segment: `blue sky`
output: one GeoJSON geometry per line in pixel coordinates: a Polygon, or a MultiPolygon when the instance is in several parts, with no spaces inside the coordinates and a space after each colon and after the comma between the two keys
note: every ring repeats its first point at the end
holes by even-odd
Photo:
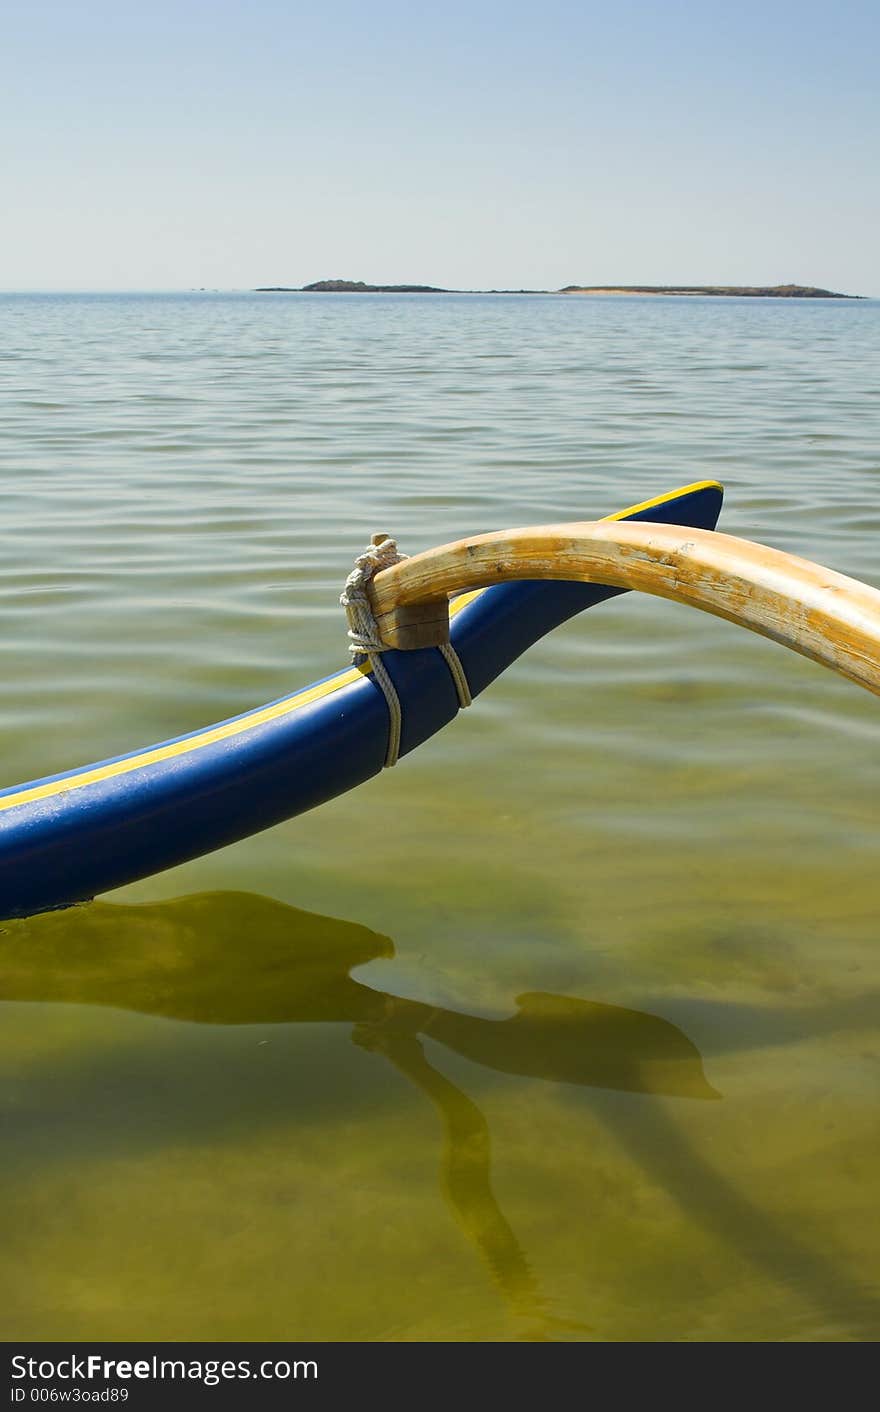
{"type": "Polygon", "coordinates": [[[0,84],[3,130],[0,289],[241,288],[335,277],[428,282],[457,287],[558,287],[569,282],[802,282],[880,296],[880,182],[878,178],[880,5],[872,3],[642,3],[448,3],[431,9],[379,0],[371,7],[331,0],[320,8],[266,0],[241,3],[8,0],[4,13],[0,84]]]}

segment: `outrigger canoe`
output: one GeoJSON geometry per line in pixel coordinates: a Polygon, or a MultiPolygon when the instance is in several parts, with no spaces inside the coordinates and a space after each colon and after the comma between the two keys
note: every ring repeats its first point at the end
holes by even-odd
{"type": "Polygon", "coordinates": [[[408,754],[456,717],[462,700],[461,672],[470,698],[480,694],[533,643],[574,615],[631,588],[681,601],[762,633],[880,694],[880,592],[818,565],[714,531],[724,494],[719,484],[704,480],[600,520],[496,532],[430,550],[382,569],[368,584],[370,622],[381,652],[296,693],[199,731],[99,763],[0,791],[0,916],[19,916],[71,905],[214,850],[324,803],[378,774],[387,762],[395,712],[401,736],[392,756],[408,754]]]}
{"type": "MultiPolygon", "coordinates": [[[[370,671],[352,667],[275,701],[209,727],[120,756],[0,791],[0,916],[18,916],[70,905],[208,853],[315,807],[365,782],[384,768],[389,725],[387,704],[370,671]]],[[[532,644],[573,615],[613,596],[619,590],[580,583],[522,582],[463,597],[452,605],[451,638],[466,671],[472,696],[477,696],[532,644]]],[[[383,662],[397,689],[402,709],[401,757],[409,753],[451,722],[460,707],[447,664],[438,649],[385,652],[383,662]]],[[[623,517],[711,528],[718,522],[723,492],[718,484],[703,481],[621,512],[623,517]]]]}

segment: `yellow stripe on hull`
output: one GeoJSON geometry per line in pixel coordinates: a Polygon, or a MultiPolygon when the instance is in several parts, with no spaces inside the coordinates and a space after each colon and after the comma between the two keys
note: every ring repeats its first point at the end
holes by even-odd
{"type": "MultiPolygon", "coordinates": [[[[183,756],[291,714],[356,682],[369,669],[353,667],[295,695],[236,719],[213,726],[186,738],[157,746],[129,757],[86,769],[63,778],[28,787],[0,799],[0,813],[36,801],[67,793],[177,757],[183,756]]],[[[696,491],[720,487],[716,481],[707,480],[694,483],[607,516],[606,520],[618,520],[668,503],[696,491]]],[[[487,590],[478,589],[457,597],[449,606],[451,619],[487,590]]]]}

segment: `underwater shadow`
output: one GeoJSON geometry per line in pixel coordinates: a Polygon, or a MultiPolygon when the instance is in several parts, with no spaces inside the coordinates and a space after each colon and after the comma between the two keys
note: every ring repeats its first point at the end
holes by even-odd
{"type": "MultiPolygon", "coordinates": [[[[190,1023],[217,1025],[346,1023],[357,1046],[387,1060],[433,1103],[444,1129],[441,1187],[459,1228],[479,1254],[526,1340],[544,1340],[587,1327],[555,1316],[492,1189],[490,1129],[479,1107],[426,1057],[426,1039],[497,1072],[603,1091],[711,1101],[721,1097],[706,1080],[700,1054],[684,1033],[666,1019],[622,1007],[538,992],[518,997],[516,1014],[499,1021],[409,1000],[352,979],[352,969],[395,953],[390,939],[355,924],[304,912],[258,895],[228,892],[196,895],[143,906],[96,903],[6,923],[0,933],[0,1000],[107,1006],[190,1023]]],[[[620,1109],[599,1099],[597,1109],[627,1151],[694,1217],[726,1244],[744,1236],[743,1255],[787,1285],[797,1278],[810,1285],[819,1308],[863,1303],[864,1292],[779,1227],[694,1150],[665,1102],[620,1109]]]]}

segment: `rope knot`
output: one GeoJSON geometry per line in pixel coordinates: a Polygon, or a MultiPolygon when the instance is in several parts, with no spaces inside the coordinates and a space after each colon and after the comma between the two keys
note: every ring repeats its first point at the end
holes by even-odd
{"type": "Polygon", "coordinates": [[[339,601],[345,610],[348,623],[349,651],[354,659],[385,651],[385,646],[381,640],[367,592],[367,585],[376,573],[401,561],[408,556],[399,553],[395,539],[384,535],[374,535],[371,543],[356,559],[354,568],[348,576],[339,601]]]}
{"type": "MultiPolygon", "coordinates": [[[[345,611],[348,624],[349,650],[354,661],[367,658],[376,683],[385,697],[389,713],[389,733],[385,763],[386,769],[397,763],[401,743],[402,713],[397,690],[380,656],[388,649],[381,639],[366,587],[375,574],[409,557],[399,552],[395,539],[383,534],[373,535],[371,544],[357,557],[354,567],[347,578],[339,601],[345,611]]],[[[450,643],[439,648],[452,675],[460,707],[471,705],[471,695],[462,663],[450,643]]]]}

